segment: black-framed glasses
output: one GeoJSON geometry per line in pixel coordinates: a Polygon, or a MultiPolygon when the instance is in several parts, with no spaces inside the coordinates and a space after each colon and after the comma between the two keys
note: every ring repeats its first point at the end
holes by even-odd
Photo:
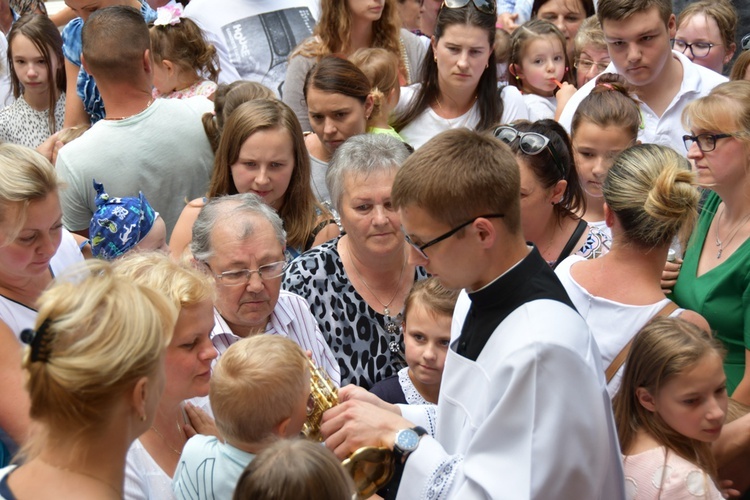
{"type": "Polygon", "coordinates": [[[715,44],[707,42],[700,42],[688,43],[684,40],[680,39],[671,39],[672,47],[684,54],[688,48],[689,49],[693,57],[698,59],[707,57],[709,54],[712,47],[722,45],[720,44],[715,44]]]}
{"type": "Polygon", "coordinates": [[[584,59],[579,59],[574,62],[574,67],[578,70],[585,74],[589,73],[590,70],[595,66],[597,69],[598,73],[604,72],[609,65],[611,61],[601,62],[595,62],[590,60],[584,59]]]}
{"type": "MultiPolygon", "coordinates": [[[[262,280],[268,280],[277,278],[283,275],[286,265],[286,261],[277,261],[261,266],[256,270],[244,269],[224,272],[217,274],[212,274],[219,284],[226,286],[234,286],[247,285],[254,273],[257,273],[262,280]]],[[[206,264],[209,269],[211,268],[206,264]]]]}
{"type": "Polygon", "coordinates": [[[724,133],[720,134],[703,133],[698,135],[683,135],[683,141],[686,149],[689,150],[693,143],[697,143],[700,150],[705,153],[715,150],[717,140],[724,138],[733,137],[733,134],[728,134],[724,133]]]}
{"type": "Polygon", "coordinates": [[[402,232],[404,232],[405,240],[412,247],[425,259],[430,259],[425,253],[424,250],[444,240],[449,238],[465,227],[473,223],[480,218],[484,218],[488,219],[493,218],[500,218],[504,217],[504,214],[486,214],[477,216],[470,220],[458,226],[422,245],[419,245],[412,241],[408,234],[407,235],[402,226],[402,232]]]}
{"type": "Polygon", "coordinates": [[[452,9],[461,8],[472,2],[478,11],[488,14],[496,14],[496,5],[495,0],[444,0],[441,6],[441,10],[444,6],[452,9]]]}
{"type": "Polygon", "coordinates": [[[509,145],[517,139],[519,140],[519,147],[522,152],[529,155],[536,155],[540,153],[545,149],[549,150],[555,164],[562,175],[564,179],[568,171],[564,168],[556,150],[548,137],[536,132],[520,132],[512,126],[499,126],[494,131],[494,136],[509,145]]]}

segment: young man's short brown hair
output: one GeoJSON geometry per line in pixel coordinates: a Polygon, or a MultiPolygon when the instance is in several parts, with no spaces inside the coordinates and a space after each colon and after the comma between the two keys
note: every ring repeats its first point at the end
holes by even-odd
{"type": "Polygon", "coordinates": [[[83,60],[86,70],[98,80],[134,82],[142,72],[143,56],[145,51],[150,49],[150,39],[148,27],[140,12],[132,7],[119,5],[98,10],[91,14],[81,30],[83,60]]]}
{"type": "Polygon", "coordinates": [[[520,176],[518,164],[509,147],[489,133],[482,134],[462,128],[443,132],[424,145],[408,158],[396,176],[392,190],[392,202],[396,208],[416,206],[428,212],[431,217],[450,226],[457,226],[479,215],[499,213],[504,215],[503,220],[509,231],[513,233],[520,231],[520,176]]]}
{"type": "Polygon", "coordinates": [[[603,27],[605,20],[620,21],[625,20],[635,14],[646,11],[654,7],[656,7],[665,25],[668,25],[670,17],[673,13],[673,9],[671,0],[599,0],[597,7],[597,16],[603,27]]]}

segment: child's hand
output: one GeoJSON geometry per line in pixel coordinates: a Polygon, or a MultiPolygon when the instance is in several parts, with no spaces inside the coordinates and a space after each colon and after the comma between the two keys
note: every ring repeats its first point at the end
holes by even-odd
{"type": "Polygon", "coordinates": [[[563,81],[555,94],[557,105],[555,119],[558,120],[564,108],[567,103],[577,90],[575,86],[563,81]]]}
{"type": "Polygon", "coordinates": [[[670,293],[675,285],[680,272],[683,259],[678,258],[673,262],[666,262],[662,275],[661,284],[662,291],[666,294],[670,293]]]}
{"type": "Polygon", "coordinates": [[[742,493],[738,490],[732,488],[734,482],[730,480],[720,480],[719,485],[723,498],[739,497],[742,493]]]}
{"type": "Polygon", "coordinates": [[[223,439],[216,426],[214,419],[209,416],[206,412],[190,403],[186,403],[184,409],[189,421],[183,427],[185,434],[188,439],[197,434],[215,436],[223,441],[223,439]]]}
{"type": "Polygon", "coordinates": [[[496,26],[510,34],[519,26],[516,22],[518,18],[518,13],[512,13],[505,12],[497,14],[496,26]]]}

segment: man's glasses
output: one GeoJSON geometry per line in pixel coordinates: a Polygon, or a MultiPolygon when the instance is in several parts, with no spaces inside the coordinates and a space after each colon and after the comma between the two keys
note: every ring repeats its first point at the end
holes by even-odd
{"type": "Polygon", "coordinates": [[[680,39],[671,39],[672,47],[684,54],[688,48],[689,49],[693,57],[698,59],[707,57],[709,54],[712,47],[720,45],[707,42],[694,42],[692,44],[680,39]]]}
{"type": "Polygon", "coordinates": [[[458,226],[422,245],[419,245],[412,241],[410,237],[404,232],[406,242],[410,245],[425,259],[430,259],[425,253],[424,250],[452,236],[465,227],[473,223],[480,218],[484,218],[488,219],[493,218],[500,218],[504,217],[504,214],[487,214],[485,215],[480,215],[458,226]]]}
{"type": "Polygon", "coordinates": [[[603,72],[609,66],[610,62],[595,62],[590,60],[584,59],[578,59],[574,64],[575,68],[585,74],[589,73],[589,72],[594,65],[599,73],[603,72]]]}
{"type": "Polygon", "coordinates": [[[561,173],[563,178],[567,176],[567,171],[563,166],[557,153],[549,138],[539,133],[533,132],[521,132],[510,126],[499,126],[494,131],[494,136],[509,145],[517,139],[519,139],[519,147],[522,152],[528,155],[536,155],[542,152],[545,148],[548,149],[557,167],[561,173]]]}
{"type": "Polygon", "coordinates": [[[262,280],[268,280],[277,278],[283,275],[286,265],[286,261],[277,261],[261,266],[257,270],[244,269],[233,271],[228,271],[213,275],[218,283],[225,286],[234,286],[247,285],[251,278],[252,274],[257,273],[262,280]]]}
{"type": "Polygon", "coordinates": [[[718,134],[705,133],[697,135],[683,135],[683,141],[686,149],[689,150],[693,143],[697,143],[699,148],[703,152],[710,152],[715,150],[717,140],[724,138],[733,137],[733,134],[718,134]]]}
{"type": "Polygon", "coordinates": [[[447,7],[453,9],[465,7],[467,5],[472,1],[477,10],[484,13],[494,15],[496,12],[496,5],[494,0],[444,0],[440,8],[447,7]]]}

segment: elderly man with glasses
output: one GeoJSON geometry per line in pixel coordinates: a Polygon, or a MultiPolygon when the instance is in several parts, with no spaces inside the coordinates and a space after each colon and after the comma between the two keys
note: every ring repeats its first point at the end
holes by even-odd
{"type": "Polygon", "coordinates": [[[316,365],[323,368],[338,386],[340,379],[339,368],[312,315],[305,300],[294,294],[281,290],[281,281],[285,266],[284,255],[286,236],[280,217],[256,195],[247,193],[214,198],[203,207],[193,227],[192,255],[214,277],[217,287],[217,298],[214,311],[215,323],[211,338],[220,355],[231,345],[242,338],[262,333],[289,337],[310,353],[316,365]]]}

